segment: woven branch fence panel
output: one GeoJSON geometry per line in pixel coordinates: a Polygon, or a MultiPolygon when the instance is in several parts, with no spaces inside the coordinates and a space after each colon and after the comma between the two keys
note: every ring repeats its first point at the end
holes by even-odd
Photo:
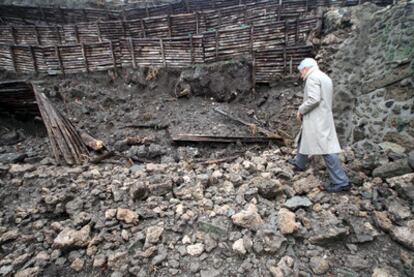
{"type": "Polygon", "coordinates": [[[281,0],[266,1],[256,0],[183,0],[179,2],[150,7],[141,7],[129,9],[74,9],[54,7],[34,7],[6,5],[0,5],[0,22],[7,23],[19,23],[32,24],[38,22],[42,22],[48,24],[52,23],[62,24],[84,22],[102,20],[120,20],[137,19],[152,16],[171,14],[177,14],[189,12],[202,11],[208,9],[219,9],[237,5],[255,4],[259,5],[264,2],[270,2],[279,3],[287,7],[295,5],[299,5],[311,9],[321,6],[347,6],[361,4],[367,2],[372,2],[379,5],[388,5],[393,4],[394,0],[281,0]]]}
{"type": "MultiPolygon", "coordinates": [[[[238,25],[242,26],[245,25],[258,26],[275,23],[285,20],[289,20],[291,14],[287,16],[279,11],[276,13],[266,10],[254,9],[247,12],[244,10],[234,13],[232,19],[229,18],[221,19],[211,16],[207,18],[204,14],[195,13],[178,15],[147,18],[139,20],[127,21],[87,22],[74,25],[39,26],[17,25],[0,25],[0,43],[4,43],[30,45],[49,45],[88,42],[101,42],[104,40],[116,40],[129,37],[137,38],[156,37],[172,37],[193,34],[199,34],[209,30],[224,29],[238,25]]],[[[315,18],[297,20],[301,12],[297,12],[294,17],[300,29],[302,28],[303,22],[308,21],[311,25],[318,20],[315,18]]]]}

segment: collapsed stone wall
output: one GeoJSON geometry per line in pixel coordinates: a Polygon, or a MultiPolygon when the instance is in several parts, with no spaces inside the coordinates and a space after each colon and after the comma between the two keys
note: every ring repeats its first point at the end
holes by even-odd
{"type": "Polygon", "coordinates": [[[399,144],[406,151],[414,149],[414,99],[413,95],[414,81],[414,39],[414,3],[403,3],[398,5],[381,8],[370,4],[349,8],[341,8],[329,11],[324,16],[324,35],[321,41],[321,49],[318,56],[323,68],[330,73],[335,85],[335,98],[334,109],[339,136],[342,143],[367,150],[367,144],[375,148],[376,144],[383,142],[399,144]]]}

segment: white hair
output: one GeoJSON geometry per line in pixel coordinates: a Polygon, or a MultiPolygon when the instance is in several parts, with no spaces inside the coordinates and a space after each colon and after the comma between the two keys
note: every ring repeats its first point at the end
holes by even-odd
{"type": "Polygon", "coordinates": [[[312,58],[304,58],[306,59],[302,60],[298,67],[298,70],[303,70],[305,67],[310,68],[314,67],[318,67],[317,61],[312,58]]]}

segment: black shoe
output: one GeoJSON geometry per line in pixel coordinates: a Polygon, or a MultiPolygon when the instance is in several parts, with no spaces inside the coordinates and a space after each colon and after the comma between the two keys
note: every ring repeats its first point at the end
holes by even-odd
{"type": "Polygon", "coordinates": [[[294,167],[293,170],[296,172],[303,172],[304,170],[297,166],[295,159],[288,159],[290,160],[286,161],[294,167]]]}
{"type": "Polygon", "coordinates": [[[326,192],[334,193],[339,192],[348,191],[352,188],[352,184],[350,183],[346,184],[348,185],[340,186],[331,184],[325,187],[326,192]]]}

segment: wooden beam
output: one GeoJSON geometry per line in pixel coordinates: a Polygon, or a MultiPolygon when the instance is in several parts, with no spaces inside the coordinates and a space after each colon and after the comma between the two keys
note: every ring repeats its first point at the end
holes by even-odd
{"type": "Polygon", "coordinates": [[[239,142],[248,143],[267,143],[271,141],[278,141],[277,138],[268,137],[242,136],[217,136],[211,135],[191,134],[178,134],[172,136],[172,142],[194,142],[217,143],[235,143],[239,142]]]}

